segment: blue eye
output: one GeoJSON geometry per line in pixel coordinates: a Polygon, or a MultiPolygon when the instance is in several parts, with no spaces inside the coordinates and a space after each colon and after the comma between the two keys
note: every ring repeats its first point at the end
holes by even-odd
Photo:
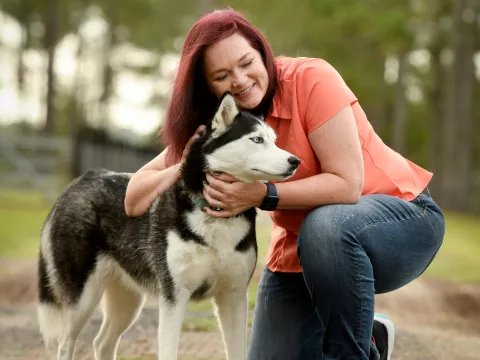
{"type": "Polygon", "coordinates": [[[257,137],[253,137],[249,139],[251,140],[255,143],[260,144],[264,142],[264,139],[261,137],[255,136],[257,137]]]}

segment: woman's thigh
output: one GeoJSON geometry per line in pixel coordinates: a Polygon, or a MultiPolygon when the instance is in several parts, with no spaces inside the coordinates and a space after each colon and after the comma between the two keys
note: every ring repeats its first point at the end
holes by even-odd
{"type": "Polygon", "coordinates": [[[433,259],[442,243],[445,229],[444,217],[440,209],[429,196],[421,195],[411,202],[385,195],[368,195],[362,196],[358,204],[346,205],[329,205],[320,207],[310,212],[301,227],[299,237],[299,246],[302,250],[302,265],[306,271],[309,261],[314,262],[329,261],[333,258],[330,254],[341,251],[343,247],[353,244],[365,251],[372,265],[375,282],[375,293],[381,293],[388,292],[399,288],[413,280],[423,273],[433,259]],[[315,260],[312,255],[317,253],[315,260]]]}

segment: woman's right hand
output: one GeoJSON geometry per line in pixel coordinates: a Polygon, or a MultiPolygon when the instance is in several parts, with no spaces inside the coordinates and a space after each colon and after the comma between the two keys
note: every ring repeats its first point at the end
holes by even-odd
{"type": "Polygon", "coordinates": [[[183,152],[182,157],[180,164],[181,167],[184,163],[186,159],[189,152],[190,148],[194,141],[195,141],[199,138],[201,133],[205,130],[205,125],[200,125],[196,130],[194,134],[194,135],[191,136],[186,145],[183,152]]]}

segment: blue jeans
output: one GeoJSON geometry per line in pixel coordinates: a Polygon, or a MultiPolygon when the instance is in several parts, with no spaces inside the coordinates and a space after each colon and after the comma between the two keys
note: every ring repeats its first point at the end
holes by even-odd
{"type": "Polygon", "coordinates": [[[423,193],[410,202],[386,195],[364,195],[356,205],[327,205],[312,210],[305,219],[298,234],[297,249],[302,267],[302,273],[285,273],[273,272],[265,268],[260,282],[248,355],[248,360],[307,360],[314,359],[335,360],[352,359],[364,360],[377,358],[371,347],[375,295],[392,291],[407,284],[422,274],[430,264],[442,244],[445,228],[443,213],[430,196],[423,193]]]}

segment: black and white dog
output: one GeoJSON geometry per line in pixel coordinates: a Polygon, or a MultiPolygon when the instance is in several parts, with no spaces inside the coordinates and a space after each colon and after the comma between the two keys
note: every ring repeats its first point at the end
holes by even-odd
{"type": "Polygon", "coordinates": [[[300,159],[275,146],[276,134],[263,120],[238,110],[231,95],[227,93],[222,99],[215,115],[200,138],[193,143],[182,170],[182,178],[165,193],[157,198],[144,215],[134,218],[127,217],[124,208],[125,191],[131,175],[103,170],[92,170],[73,181],[55,203],[42,228],[39,262],[39,325],[47,346],[58,346],[58,360],[72,360],[77,337],[103,296],[103,324],[94,341],[94,351],[96,360],[114,360],[120,337],[138,317],[147,295],[155,296],[159,305],[158,358],[162,360],[176,360],[180,333],[186,307],[189,300],[213,299],[228,359],[242,360],[246,359],[247,337],[247,287],[257,262],[257,248],[255,226],[256,211],[254,207],[234,217],[218,218],[210,216],[203,211],[202,190],[206,171],[218,171],[228,173],[245,182],[264,180],[284,180],[293,175],[299,165],[300,159]]]}

